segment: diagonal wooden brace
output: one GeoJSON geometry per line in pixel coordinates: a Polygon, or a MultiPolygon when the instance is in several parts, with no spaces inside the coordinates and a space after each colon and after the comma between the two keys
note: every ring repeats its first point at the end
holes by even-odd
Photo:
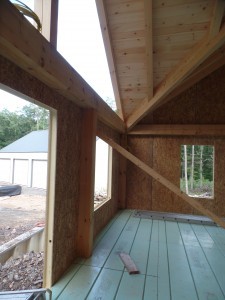
{"type": "Polygon", "coordinates": [[[199,202],[183,193],[177,186],[158,173],[153,169],[136,157],[118,144],[111,139],[105,136],[101,133],[99,131],[98,136],[107,143],[118,152],[149,175],[157,181],[159,182],[177,195],[197,210],[204,215],[208,216],[210,218],[216,223],[225,229],[225,221],[223,220],[218,216],[209,210],[203,207],[199,202]]]}

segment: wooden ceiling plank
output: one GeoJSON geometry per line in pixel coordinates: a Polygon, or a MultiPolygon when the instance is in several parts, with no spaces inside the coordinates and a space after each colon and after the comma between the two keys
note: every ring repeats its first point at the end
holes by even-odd
{"type": "Polygon", "coordinates": [[[99,19],[103,39],[109,68],[112,84],[117,108],[117,112],[120,117],[124,120],[124,110],[122,104],[119,90],[119,86],[116,69],[115,61],[112,47],[111,38],[108,26],[108,22],[105,9],[105,5],[103,0],[96,0],[96,3],[99,19]]]}
{"type": "Polygon", "coordinates": [[[96,109],[99,119],[118,131],[123,132],[125,131],[125,127],[124,123],[120,118],[100,97],[67,62],[56,50],[29,22],[9,1],[1,0],[0,3],[0,54],[7,58],[26,71],[43,82],[51,88],[75,103],[81,107],[87,107],[96,109]]]}
{"type": "Polygon", "coordinates": [[[145,20],[145,30],[146,54],[147,77],[147,83],[148,89],[147,94],[150,100],[152,98],[153,94],[153,43],[152,34],[153,30],[152,17],[152,0],[144,0],[145,20]]]}
{"type": "Polygon", "coordinates": [[[189,76],[173,91],[168,95],[162,103],[163,104],[172,99],[176,97],[183,92],[204,78],[224,65],[225,65],[225,46],[221,47],[214,53],[205,61],[189,76]]]}
{"type": "Polygon", "coordinates": [[[127,128],[130,129],[137,124],[137,122],[143,118],[148,113],[160,105],[167,96],[189,75],[205,60],[215,51],[225,43],[225,25],[216,36],[216,37],[210,40],[206,38],[197,45],[191,52],[178,66],[175,70],[170,73],[160,85],[157,89],[152,99],[149,101],[147,96],[143,101],[142,105],[137,108],[126,120],[127,128]]]}
{"type": "Polygon", "coordinates": [[[209,30],[209,38],[212,38],[217,35],[220,30],[221,24],[223,18],[225,6],[225,1],[223,0],[214,0],[215,4],[214,5],[213,13],[212,15],[211,22],[209,30]]]}
{"type": "Polygon", "coordinates": [[[149,135],[153,136],[157,135],[162,136],[225,136],[225,124],[214,125],[210,124],[160,124],[154,125],[156,124],[148,125],[143,124],[139,125],[136,125],[129,133],[129,135],[149,135]]]}
{"type": "Polygon", "coordinates": [[[224,228],[225,228],[225,221],[215,214],[209,210],[204,207],[199,201],[191,197],[190,197],[180,190],[181,189],[161,175],[152,168],[136,157],[111,139],[105,136],[99,132],[97,132],[97,135],[119,153],[147,174],[167,188],[180,198],[182,199],[198,211],[204,215],[208,216],[210,218],[219,225],[224,228]]]}

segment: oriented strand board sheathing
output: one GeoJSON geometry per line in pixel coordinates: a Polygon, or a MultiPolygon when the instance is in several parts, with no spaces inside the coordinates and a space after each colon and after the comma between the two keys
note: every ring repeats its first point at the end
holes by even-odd
{"type": "MultiPolygon", "coordinates": [[[[205,78],[182,94],[156,110],[145,118],[142,123],[151,124],[225,124],[225,88],[224,81],[225,67],[222,67],[209,76],[205,78]]],[[[179,186],[180,170],[180,146],[184,144],[209,145],[214,145],[215,147],[214,200],[204,199],[197,199],[202,205],[216,214],[225,216],[224,196],[225,194],[225,178],[224,174],[225,166],[225,140],[218,138],[202,138],[192,137],[188,138],[176,137],[156,137],[141,136],[142,143],[138,142],[130,144],[130,150],[133,154],[148,151],[148,147],[144,147],[151,141],[153,141],[153,157],[154,159],[153,168],[175,184],[179,186]]],[[[185,213],[195,213],[191,207],[179,199],[175,196],[159,183],[153,181],[152,186],[152,199],[151,210],[185,213]]],[[[127,186],[127,194],[130,201],[128,207],[139,208],[134,196],[134,191],[139,194],[140,202],[144,204],[141,209],[149,209],[149,205],[150,201],[146,203],[146,190],[144,182],[148,178],[145,176],[140,180],[135,177],[136,168],[129,163],[129,168],[128,177],[130,180],[127,186]],[[138,188],[134,188],[135,180],[138,180],[138,188]],[[131,180],[131,174],[134,174],[131,180]]]]}
{"type": "Polygon", "coordinates": [[[172,100],[166,103],[152,113],[145,117],[141,122],[147,124],[153,123],[154,124],[225,124],[225,86],[224,81],[225,69],[225,65],[219,69],[196,84],[183,93],[172,100]]]}
{"type": "MultiPolygon", "coordinates": [[[[213,145],[215,153],[214,176],[214,199],[197,199],[204,207],[221,216],[225,215],[224,199],[225,187],[225,179],[223,175],[225,164],[224,152],[225,150],[225,140],[221,139],[215,139],[177,138],[154,138],[154,153],[158,153],[154,157],[154,169],[171,181],[179,186],[180,170],[180,147],[185,144],[206,145],[213,145]]],[[[196,212],[176,196],[169,192],[160,184],[154,181],[153,184],[153,203],[152,210],[185,213],[192,213],[196,214],[196,212]]]]}
{"type": "MultiPolygon", "coordinates": [[[[138,209],[151,209],[152,205],[152,179],[148,176],[141,170],[130,162],[128,162],[127,165],[127,208],[138,209]]],[[[153,139],[149,138],[148,139],[140,137],[129,136],[128,141],[128,150],[134,155],[150,166],[152,166],[152,145],[153,139]]]]}
{"type": "Polygon", "coordinates": [[[62,275],[75,259],[76,255],[76,248],[75,239],[77,228],[77,219],[79,192],[79,168],[80,146],[80,110],[71,102],[62,97],[39,81],[17,67],[5,59],[0,56],[0,82],[28,96],[57,110],[57,150],[56,173],[55,184],[54,225],[53,260],[53,284],[62,275]]]}

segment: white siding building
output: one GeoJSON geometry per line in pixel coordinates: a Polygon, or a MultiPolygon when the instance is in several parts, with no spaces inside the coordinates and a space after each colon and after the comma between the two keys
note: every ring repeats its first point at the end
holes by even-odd
{"type": "Polygon", "coordinates": [[[42,130],[40,131],[34,131],[30,133],[9,145],[5,147],[0,150],[0,182],[6,182],[8,183],[24,185],[29,187],[33,187],[46,189],[47,183],[47,167],[48,145],[48,130],[42,130]]]}

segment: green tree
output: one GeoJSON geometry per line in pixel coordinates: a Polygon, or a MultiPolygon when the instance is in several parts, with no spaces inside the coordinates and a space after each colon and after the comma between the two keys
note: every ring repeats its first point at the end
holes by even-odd
{"type": "Polygon", "coordinates": [[[45,109],[37,106],[33,104],[30,104],[23,107],[21,111],[17,112],[11,112],[7,110],[0,111],[0,149],[20,138],[32,131],[37,130],[43,130],[48,128],[49,112],[45,109]]]}
{"type": "Polygon", "coordinates": [[[49,113],[48,110],[33,104],[29,104],[29,105],[24,106],[21,111],[21,115],[26,117],[32,124],[32,130],[43,130],[48,128],[49,117],[49,113]]]}

